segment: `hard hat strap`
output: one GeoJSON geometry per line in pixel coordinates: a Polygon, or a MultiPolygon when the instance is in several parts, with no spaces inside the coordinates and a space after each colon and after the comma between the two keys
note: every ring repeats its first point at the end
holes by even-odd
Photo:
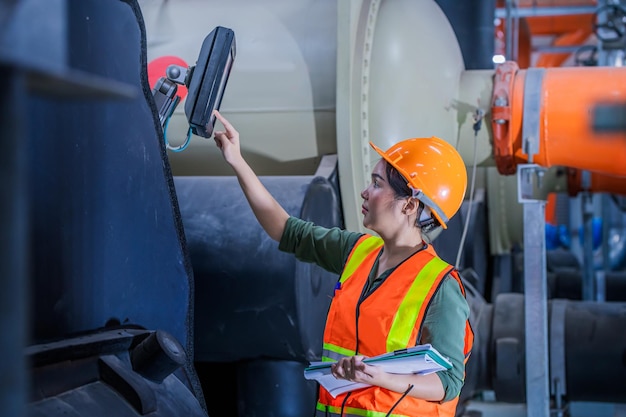
{"type": "Polygon", "coordinates": [[[425,206],[423,202],[419,200],[419,204],[417,212],[416,225],[418,227],[425,233],[426,233],[438,226],[438,222],[432,215],[429,208],[425,206]]]}
{"type": "MultiPolygon", "coordinates": [[[[430,210],[436,212],[437,216],[443,223],[447,223],[449,219],[441,209],[435,204],[433,200],[432,200],[421,191],[423,190],[416,189],[409,185],[409,187],[412,191],[412,197],[419,199],[421,204],[422,203],[427,206],[430,210]]],[[[419,215],[418,218],[419,220],[419,215]]]]}

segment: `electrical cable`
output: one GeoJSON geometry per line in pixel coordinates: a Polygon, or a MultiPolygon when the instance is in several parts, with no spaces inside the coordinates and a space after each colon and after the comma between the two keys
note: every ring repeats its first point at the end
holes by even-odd
{"type": "Polygon", "coordinates": [[[413,389],[414,385],[412,384],[411,383],[402,395],[390,409],[387,413],[385,417],[389,417],[391,414],[391,413],[402,400],[403,399],[407,396],[409,392],[413,389]]]}
{"type": "Polygon", "coordinates": [[[460,242],[455,264],[455,268],[458,270],[465,240],[467,235],[472,210],[474,195],[475,181],[477,165],[476,158],[477,160],[477,135],[479,130],[481,129],[482,121],[484,117],[484,111],[481,109],[477,109],[474,115],[474,120],[473,129],[475,134],[474,137],[474,151],[472,169],[472,176],[470,188],[470,194],[468,211],[467,213],[462,235],[460,242]]]}
{"type": "Polygon", "coordinates": [[[345,404],[346,406],[347,401],[351,394],[351,392],[348,392],[346,396],[343,400],[341,406],[340,416],[343,416],[344,412],[345,404]]]}
{"type": "Polygon", "coordinates": [[[171,117],[167,117],[165,122],[163,126],[164,141],[167,149],[168,149],[175,152],[180,152],[186,149],[190,141],[192,133],[192,129],[191,126],[189,127],[186,138],[185,142],[181,145],[177,147],[174,147],[170,146],[167,137],[167,130],[169,123],[171,117]]]}

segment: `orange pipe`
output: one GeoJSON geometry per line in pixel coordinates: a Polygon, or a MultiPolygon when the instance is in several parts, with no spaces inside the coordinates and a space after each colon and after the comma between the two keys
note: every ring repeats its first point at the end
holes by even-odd
{"type": "MultiPolygon", "coordinates": [[[[595,14],[567,14],[567,7],[578,7],[582,6],[597,7],[599,3],[595,0],[517,0],[517,9],[531,8],[536,9],[555,7],[559,7],[563,8],[563,15],[547,16],[527,16],[519,20],[525,19],[531,35],[557,35],[577,30],[583,27],[588,27],[593,28],[595,18],[595,14]]],[[[506,1],[502,0],[497,0],[496,7],[504,9],[506,1]]]]}
{"type": "Polygon", "coordinates": [[[568,194],[575,197],[579,192],[586,191],[597,193],[598,192],[602,192],[614,194],[626,195],[626,178],[620,177],[610,176],[599,173],[590,172],[587,186],[583,182],[583,171],[569,168],[568,171],[568,194]]]}
{"type": "Polygon", "coordinates": [[[553,224],[553,225],[557,224],[556,221],[556,193],[549,193],[546,200],[545,209],[545,219],[546,223],[553,224]]]}
{"type": "Polygon", "coordinates": [[[515,148],[514,139],[514,123],[517,123],[518,118],[513,119],[512,114],[513,91],[516,75],[519,70],[517,63],[513,61],[507,61],[502,64],[497,66],[494,77],[494,83],[492,99],[491,116],[493,139],[493,153],[497,168],[500,174],[505,175],[511,175],[516,173],[516,165],[524,161],[516,161],[514,153],[515,148]]]}
{"type": "MultiPolygon", "coordinates": [[[[561,35],[553,41],[552,46],[574,46],[583,44],[593,33],[593,27],[589,25],[568,33],[566,33],[561,35]]],[[[542,53],[537,60],[534,66],[537,67],[557,67],[562,65],[571,55],[571,53],[542,53]]]]}
{"type": "MultiPolygon", "coordinates": [[[[543,69],[544,75],[540,91],[536,92],[540,98],[539,125],[539,152],[532,156],[532,162],[545,167],[562,166],[597,172],[620,177],[626,177],[626,132],[603,134],[592,131],[593,106],[600,104],[614,104],[626,106],[626,68],[608,67],[566,67],[543,69]]],[[[506,63],[496,69],[492,107],[492,123],[496,163],[501,174],[508,175],[515,173],[515,164],[529,162],[531,158],[523,151],[522,130],[524,117],[538,117],[523,114],[524,90],[527,70],[514,70],[515,64],[506,63]],[[509,78],[503,77],[508,72],[509,78]]]]}
{"type": "Polygon", "coordinates": [[[580,14],[578,15],[543,16],[538,16],[534,17],[530,16],[526,17],[527,23],[530,31],[532,35],[559,35],[576,31],[582,28],[588,28],[592,33],[595,21],[595,14],[580,14]]]}
{"type": "MultiPolygon", "coordinates": [[[[592,35],[596,16],[592,13],[584,14],[567,14],[567,7],[578,6],[597,6],[597,0],[517,0],[518,9],[529,8],[539,9],[553,7],[561,7],[564,14],[551,16],[528,16],[519,18],[519,23],[517,45],[518,54],[515,58],[520,68],[527,68],[531,66],[531,55],[532,51],[530,39],[534,36],[555,36],[552,46],[569,46],[582,45],[592,35]]],[[[562,65],[571,55],[570,53],[557,53],[545,52],[539,54],[533,67],[553,67],[562,65]]],[[[496,28],[496,38],[501,40],[500,52],[496,46],[496,53],[504,54],[505,23],[506,19],[501,19],[496,28]]],[[[496,7],[505,8],[505,0],[497,0],[496,7]]]]}

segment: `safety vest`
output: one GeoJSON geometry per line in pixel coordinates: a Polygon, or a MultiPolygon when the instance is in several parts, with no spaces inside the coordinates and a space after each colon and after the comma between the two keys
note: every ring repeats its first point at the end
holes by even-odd
{"type": "MultiPolygon", "coordinates": [[[[346,356],[361,355],[372,356],[416,345],[420,337],[421,328],[431,299],[448,273],[457,280],[464,296],[465,290],[456,270],[438,257],[430,245],[412,256],[397,267],[378,288],[363,298],[363,293],[369,274],[383,245],[382,238],[364,234],[356,243],[349,256],[336,288],[334,297],[329,310],[324,333],[323,360],[337,360],[346,356]],[[385,285],[392,279],[394,285],[385,285]]],[[[442,403],[418,399],[375,386],[338,395],[335,399],[321,386],[315,416],[365,416],[370,417],[399,416],[455,416],[458,398],[442,403]]],[[[465,340],[465,362],[469,356],[473,342],[473,332],[467,320],[465,340]]]]}

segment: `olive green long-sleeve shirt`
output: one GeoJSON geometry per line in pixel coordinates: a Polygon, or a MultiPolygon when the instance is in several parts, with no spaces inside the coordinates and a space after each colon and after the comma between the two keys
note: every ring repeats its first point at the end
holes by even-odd
{"type": "MultiPolygon", "coordinates": [[[[429,343],[450,360],[453,366],[450,370],[438,372],[445,392],[444,401],[450,400],[458,396],[463,385],[464,377],[464,346],[465,324],[469,314],[469,306],[455,279],[448,276],[433,297],[424,319],[421,339],[416,342],[422,344],[429,343]]],[[[330,272],[340,274],[355,243],[363,234],[335,228],[324,228],[291,216],[288,220],[279,245],[281,251],[293,253],[300,261],[314,263],[330,272]]],[[[394,269],[390,269],[375,277],[371,271],[368,281],[370,291],[377,287],[394,269]]],[[[377,269],[378,259],[372,270],[377,269]]]]}

